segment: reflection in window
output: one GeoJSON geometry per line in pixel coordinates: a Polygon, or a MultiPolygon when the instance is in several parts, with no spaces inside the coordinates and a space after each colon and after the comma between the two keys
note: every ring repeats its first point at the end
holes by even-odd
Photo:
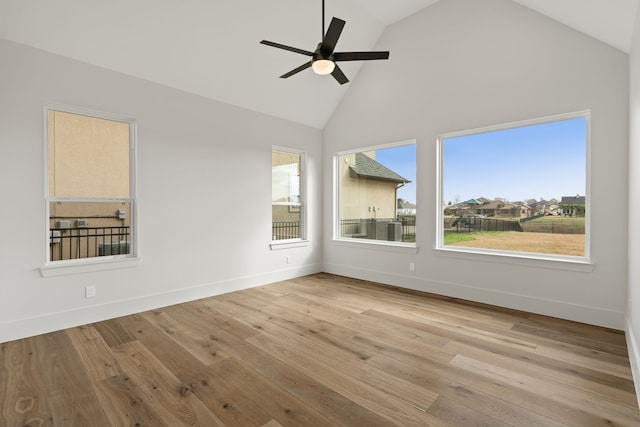
{"type": "Polygon", "coordinates": [[[272,154],[272,241],[298,239],[304,238],[303,215],[304,210],[302,189],[303,153],[288,151],[281,149],[273,149],[272,154]]]}

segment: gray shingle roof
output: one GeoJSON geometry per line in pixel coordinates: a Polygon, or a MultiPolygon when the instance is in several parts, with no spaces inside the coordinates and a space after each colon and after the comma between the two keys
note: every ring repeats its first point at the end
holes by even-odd
{"type": "Polygon", "coordinates": [[[560,205],[585,205],[585,196],[562,196],[561,200],[560,205]]]}
{"type": "Polygon", "coordinates": [[[351,172],[356,174],[358,177],[382,180],[400,183],[409,183],[411,181],[403,177],[362,153],[356,153],[356,160],[355,165],[350,165],[351,172]]]}

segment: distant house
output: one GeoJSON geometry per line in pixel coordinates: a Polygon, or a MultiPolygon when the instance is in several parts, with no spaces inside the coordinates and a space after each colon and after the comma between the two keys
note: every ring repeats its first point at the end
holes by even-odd
{"type": "Polygon", "coordinates": [[[585,216],[585,210],[586,196],[581,196],[577,195],[575,196],[563,196],[559,204],[558,211],[558,215],[569,216],[585,216]]]}
{"type": "Polygon", "coordinates": [[[485,204],[481,207],[483,215],[497,217],[518,217],[523,218],[531,216],[532,209],[528,205],[519,203],[514,203],[497,200],[495,200],[485,204]]]}
{"type": "Polygon", "coordinates": [[[514,203],[501,200],[491,200],[481,197],[476,199],[472,199],[453,205],[445,207],[454,215],[461,216],[474,216],[478,215],[483,216],[515,218],[524,218],[532,216],[534,211],[531,207],[526,204],[520,202],[514,203]]]}
{"type": "Polygon", "coordinates": [[[397,207],[397,189],[411,181],[389,169],[374,159],[375,152],[357,153],[346,156],[346,163],[341,163],[340,214],[340,219],[381,218],[395,218],[397,207]]]}
{"type": "Polygon", "coordinates": [[[541,200],[533,203],[529,203],[529,206],[532,210],[532,215],[539,215],[550,214],[554,210],[554,206],[551,201],[541,200]]]}
{"type": "Polygon", "coordinates": [[[416,215],[417,211],[417,206],[403,199],[399,198],[398,197],[397,206],[397,215],[416,215]]]}

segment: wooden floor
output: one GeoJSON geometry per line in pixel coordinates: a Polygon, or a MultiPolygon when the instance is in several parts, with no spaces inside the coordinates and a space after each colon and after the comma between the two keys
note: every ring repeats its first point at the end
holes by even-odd
{"type": "Polygon", "coordinates": [[[7,343],[0,344],[0,426],[192,426],[423,426],[640,426],[640,418],[624,338],[621,332],[324,274],[320,274],[7,343]]]}

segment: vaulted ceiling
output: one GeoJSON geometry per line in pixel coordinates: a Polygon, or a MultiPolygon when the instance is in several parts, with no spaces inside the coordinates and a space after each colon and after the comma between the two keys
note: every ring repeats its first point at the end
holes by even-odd
{"type": "MultiPolygon", "coordinates": [[[[277,77],[309,60],[305,56],[261,45],[258,41],[265,39],[312,51],[321,38],[321,0],[68,0],[0,0],[0,37],[202,96],[322,129],[351,84],[340,86],[329,76],[318,76],[308,69],[288,79],[277,77]]],[[[512,0],[628,53],[639,0],[512,0]]],[[[347,21],[337,47],[338,51],[389,49],[378,41],[386,27],[427,8],[440,0],[326,0],[327,25],[333,15],[347,21]]],[[[341,68],[353,83],[363,63],[341,63],[341,68]]],[[[376,61],[365,66],[385,66],[383,61],[376,61]]]]}

